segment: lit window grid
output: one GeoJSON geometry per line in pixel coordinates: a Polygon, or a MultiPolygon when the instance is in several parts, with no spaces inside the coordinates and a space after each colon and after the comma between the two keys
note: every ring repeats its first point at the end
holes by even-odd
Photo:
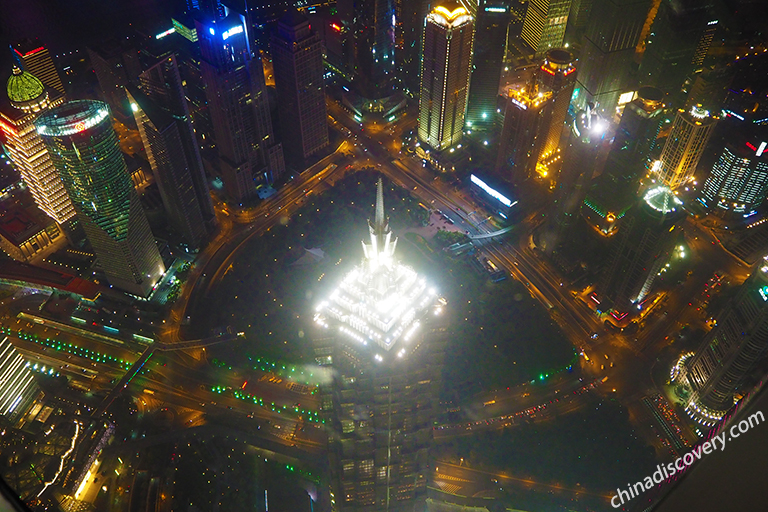
{"type": "Polygon", "coordinates": [[[714,165],[711,173],[704,185],[702,196],[711,204],[723,209],[739,211],[746,211],[762,203],[765,198],[766,189],[768,189],[768,163],[762,161],[755,157],[739,157],[728,147],[724,147],[723,152],[714,165]]]}
{"type": "Polygon", "coordinates": [[[442,16],[432,13],[426,18],[424,41],[424,56],[422,60],[422,77],[418,128],[419,138],[435,150],[440,151],[456,144],[460,141],[463,134],[468,95],[474,27],[471,17],[464,15],[447,24],[442,16]]]}
{"type": "Polygon", "coordinates": [[[51,147],[55,148],[52,157],[54,165],[58,167],[61,177],[77,210],[90,218],[101,228],[117,240],[123,240],[127,235],[129,215],[128,207],[130,194],[133,187],[114,132],[108,119],[102,117],[100,122],[81,132],[74,131],[66,127],[58,132],[66,135],[50,137],[51,147]]]}
{"type": "Polygon", "coordinates": [[[531,0],[523,21],[521,36],[526,43],[535,51],[536,56],[542,56],[549,48],[558,48],[562,46],[571,2],[570,0],[531,0]]]}
{"type": "MultiPolygon", "coordinates": [[[[71,201],[43,143],[34,126],[35,114],[29,114],[17,120],[12,119],[0,113],[0,127],[5,135],[5,145],[8,155],[30,191],[38,207],[57,223],[62,224],[72,219],[75,215],[75,211],[71,201]]],[[[48,109],[63,104],[63,97],[50,103],[48,109]]]]}
{"type": "Polygon", "coordinates": [[[686,410],[693,419],[700,422],[717,422],[733,403],[733,392],[749,372],[755,361],[765,352],[768,315],[767,303],[757,290],[766,284],[766,276],[762,273],[756,273],[743,286],[716,326],[693,357],[687,362],[683,370],[682,382],[694,392],[686,410]],[[750,319],[745,326],[744,319],[750,319]]]}
{"type": "Polygon", "coordinates": [[[699,161],[713,129],[715,121],[712,117],[702,121],[694,120],[689,113],[678,112],[670,134],[662,151],[659,178],[663,183],[673,189],[677,188],[691,181],[699,161]]]}
{"type": "Polygon", "coordinates": [[[29,399],[36,390],[33,374],[26,366],[26,362],[5,336],[0,346],[0,414],[7,416],[12,414],[20,404],[29,399]]]}

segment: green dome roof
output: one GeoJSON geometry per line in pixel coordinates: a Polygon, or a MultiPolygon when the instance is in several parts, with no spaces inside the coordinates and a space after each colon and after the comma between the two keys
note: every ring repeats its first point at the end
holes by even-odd
{"type": "Polygon", "coordinates": [[[12,103],[23,105],[36,100],[45,93],[45,89],[41,81],[30,73],[22,70],[14,65],[12,76],[8,79],[7,86],[7,91],[8,97],[12,103]]]}

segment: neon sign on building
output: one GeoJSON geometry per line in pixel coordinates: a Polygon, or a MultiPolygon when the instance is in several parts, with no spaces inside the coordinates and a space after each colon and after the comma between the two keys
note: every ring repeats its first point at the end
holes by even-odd
{"type": "Polygon", "coordinates": [[[489,186],[479,178],[473,174],[471,176],[471,182],[477,185],[484,191],[492,197],[499,201],[508,208],[513,205],[512,201],[502,194],[495,190],[489,186]]]}
{"type": "Polygon", "coordinates": [[[242,33],[244,29],[242,25],[238,25],[238,26],[233,27],[222,34],[222,39],[225,40],[234,35],[242,33]]]}

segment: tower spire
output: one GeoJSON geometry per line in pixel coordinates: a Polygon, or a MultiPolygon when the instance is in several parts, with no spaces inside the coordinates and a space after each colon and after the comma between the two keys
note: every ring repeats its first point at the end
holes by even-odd
{"type": "Polygon", "coordinates": [[[396,245],[397,239],[391,240],[392,234],[389,226],[388,219],[385,215],[384,209],[383,192],[383,183],[380,177],[377,183],[375,213],[375,219],[368,219],[369,230],[371,241],[370,245],[363,243],[366,259],[374,261],[376,266],[380,263],[390,266],[396,245]]]}
{"type": "Polygon", "coordinates": [[[378,230],[383,230],[386,220],[384,214],[383,187],[382,178],[379,178],[377,185],[377,194],[375,216],[375,225],[378,230]]]}

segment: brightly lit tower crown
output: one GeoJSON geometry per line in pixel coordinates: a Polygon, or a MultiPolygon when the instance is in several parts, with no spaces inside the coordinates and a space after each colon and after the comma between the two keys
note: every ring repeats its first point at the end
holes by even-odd
{"type": "MultiPolygon", "coordinates": [[[[371,342],[383,349],[387,353],[395,353],[397,357],[403,357],[415,343],[414,336],[420,325],[420,321],[431,307],[437,315],[445,301],[437,297],[436,292],[414,269],[397,261],[394,255],[397,239],[393,237],[384,209],[382,179],[377,184],[375,219],[369,220],[370,244],[363,243],[364,257],[362,264],[349,272],[328,298],[316,308],[315,322],[325,328],[337,327],[342,336],[356,345],[368,346],[371,342]],[[398,344],[403,345],[393,350],[398,344]]],[[[382,355],[378,353],[373,356],[379,363],[384,360],[382,355]]]]}
{"type": "Polygon", "coordinates": [[[391,270],[394,259],[394,253],[397,242],[397,237],[392,241],[392,232],[389,226],[389,218],[385,216],[383,198],[383,186],[382,181],[380,178],[377,184],[377,192],[375,212],[375,218],[373,222],[369,219],[368,223],[369,227],[371,243],[369,245],[362,241],[366,262],[374,270],[380,266],[383,266],[391,270]]]}

